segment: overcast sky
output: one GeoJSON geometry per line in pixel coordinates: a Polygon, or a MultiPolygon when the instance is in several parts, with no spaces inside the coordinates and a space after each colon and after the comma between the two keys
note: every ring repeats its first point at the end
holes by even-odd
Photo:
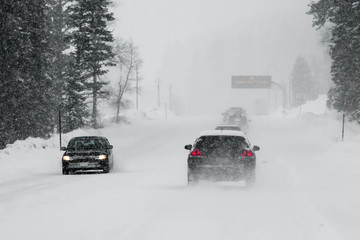
{"type": "Polygon", "coordinates": [[[169,103],[169,90],[171,85],[174,104],[186,106],[186,112],[221,112],[225,108],[232,106],[242,106],[251,109],[255,98],[265,98],[273,104],[281,104],[276,90],[248,90],[230,89],[231,75],[271,75],[273,80],[282,84],[287,84],[295,60],[298,55],[304,56],[310,63],[323,64],[325,50],[319,43],[319,34],[312,26],[312,17],[306,14],[308,1],[304,0],[189,0],[122,0],[114,1],[116,22],[113,27],[115,37],[130,38],[138,45],[144,62],[143,75],[144,79],[142,84],[145,89],[139,106],[145,107],[157,104],[156,91],[156,80],[161,79],[161,98],[162,104],[169,103]]]}

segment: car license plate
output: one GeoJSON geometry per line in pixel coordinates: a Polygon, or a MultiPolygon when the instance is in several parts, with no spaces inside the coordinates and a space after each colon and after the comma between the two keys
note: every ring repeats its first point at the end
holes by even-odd
{"type": "Polygon", "coordinates": [[[221,164],[225,164],[229,162],[229,159],[227,158],[217,158],[216,161],[216,163],[221,164]]]}
{"type": "Polygon", "coordinates": [[[89,165],[89,163],[87,162],[83,162],[79,163],[79,166],[82,167],[88,167],[89,165]]]}

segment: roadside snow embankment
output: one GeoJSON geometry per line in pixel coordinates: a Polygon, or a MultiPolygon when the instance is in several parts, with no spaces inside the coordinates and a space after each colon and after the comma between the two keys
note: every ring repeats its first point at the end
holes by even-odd
{"type": "Polygon", "coordinates": [[[355,123],[345,122],[344,135],[344,141],[342,141],[342,115],[326,108],[326,96],[321,96],[320,98],[312,102],[305,103],[301,108],[294,109],[288,113],[285,117],[280,114],[276,114],[269,116],[268,121],[273,121],[277,129],[271,130],[274,136],[280,135],[274,138],[281,150],[278,155],[279,162],[284,164],[293,176],[294,182],[291,188],[299,192],[305,192],[309,199],[321,213],[344,237],[344,239],[358,239],[358,226],[355,225],[360,222],[360,193],[359,189],[360,177],[359,168],[360,170],[360,126],[355,123]]]}

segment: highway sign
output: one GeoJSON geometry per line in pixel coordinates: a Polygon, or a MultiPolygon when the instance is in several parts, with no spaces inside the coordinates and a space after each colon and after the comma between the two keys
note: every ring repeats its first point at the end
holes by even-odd
{"type": "Polygon", "coordinates": [[[235,76],[232,76],[232,88],[249,88],[260,89],[267,88],[265,89],[271,88],[271,82],[272,84],[271,76],[267,75],[254,76],[248,75],[239,75],[235,76]]]}

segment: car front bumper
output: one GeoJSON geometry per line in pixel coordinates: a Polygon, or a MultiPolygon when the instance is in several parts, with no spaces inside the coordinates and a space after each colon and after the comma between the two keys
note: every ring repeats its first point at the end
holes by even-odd
{"type": "Polygon", "coordinates": [[[87,160],[89,161],[84,160],[80,161],[73,160],[71,161],[62,161],[62,166],[64,170],[71,171],[80,171],[99,170],[104,170],[105,168],[109,168],[109,163],[108,161],[100,160],[87,160]]]}

